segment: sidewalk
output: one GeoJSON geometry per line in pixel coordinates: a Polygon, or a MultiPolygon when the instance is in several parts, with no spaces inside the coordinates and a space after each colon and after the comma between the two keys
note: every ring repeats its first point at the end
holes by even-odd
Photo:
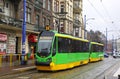
{"type": "Polygon", "coordinates": [[[9,74],[17,73],[29,70],[35,69],[36,68],[34,64],[30,64],[28,63],[27,65],[23,65],[15,66],[10,66],[0,67],[0,76],[6,75],[9,74]]]}

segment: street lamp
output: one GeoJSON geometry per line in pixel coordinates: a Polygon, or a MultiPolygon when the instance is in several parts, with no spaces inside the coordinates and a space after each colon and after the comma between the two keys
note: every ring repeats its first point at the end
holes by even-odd
{"type": "Polygon", "coordinates": [[[86,15],[84,15],[84,39],[86,39],[86,25],[87,21],[91,20],[95,20],[95,18],[88,18],[86,21],[86,15]]]}

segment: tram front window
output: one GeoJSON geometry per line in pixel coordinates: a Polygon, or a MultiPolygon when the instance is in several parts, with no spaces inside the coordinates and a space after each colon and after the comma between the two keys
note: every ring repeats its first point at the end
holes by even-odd
{"type": "Polygon", "coordinates": [[[44,56],[45,57],[50,55],[50,50],[52,42],[52,37],[41,36],[38,43],[38,51],[40,56],[44,56]]]}

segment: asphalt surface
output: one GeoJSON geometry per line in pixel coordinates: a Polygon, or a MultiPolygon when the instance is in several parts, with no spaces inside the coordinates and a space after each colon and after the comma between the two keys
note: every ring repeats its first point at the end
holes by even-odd
{"type": "Polygon", "coordinates": [[[115,77],[116,73],[120,73],[118,72],[120,67],[120,58],[115,58],[117,59],[110,57],[108,58],[106,58],[102,61],[91,63],[90,63],[86,65],[81,66],[66,70],[54,72],[46,72],[40,71],[39,73],[36,69],[34,65],[28,65],[24,66],[14,67],[10,69],[9,68],[7,69],[6,67],[7,73],[5,73],[5,69],[1,69],[4,70],[2,73],[0,69],[0,77],[1,75],[0,79],[118,79],[118,76],[116,76],[115,77]]]}

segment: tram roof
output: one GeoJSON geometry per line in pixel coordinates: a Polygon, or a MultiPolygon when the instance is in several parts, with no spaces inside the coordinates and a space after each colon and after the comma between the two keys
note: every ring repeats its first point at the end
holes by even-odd
{"type": "Polygon", "coordinates": [[[104,46],[104,44],[95,42],[91,42],[91,44],[95,44],[99,45],[104,46]]]}
{"type": "Polygon", "coordinates": [[[66,38],[70,38],[75,40],[79,40],[85,42],[90,42],[88,40],[77,37],[71,36],[72,35],[62,34],[56,33],[55,36],[66,38]]]}

